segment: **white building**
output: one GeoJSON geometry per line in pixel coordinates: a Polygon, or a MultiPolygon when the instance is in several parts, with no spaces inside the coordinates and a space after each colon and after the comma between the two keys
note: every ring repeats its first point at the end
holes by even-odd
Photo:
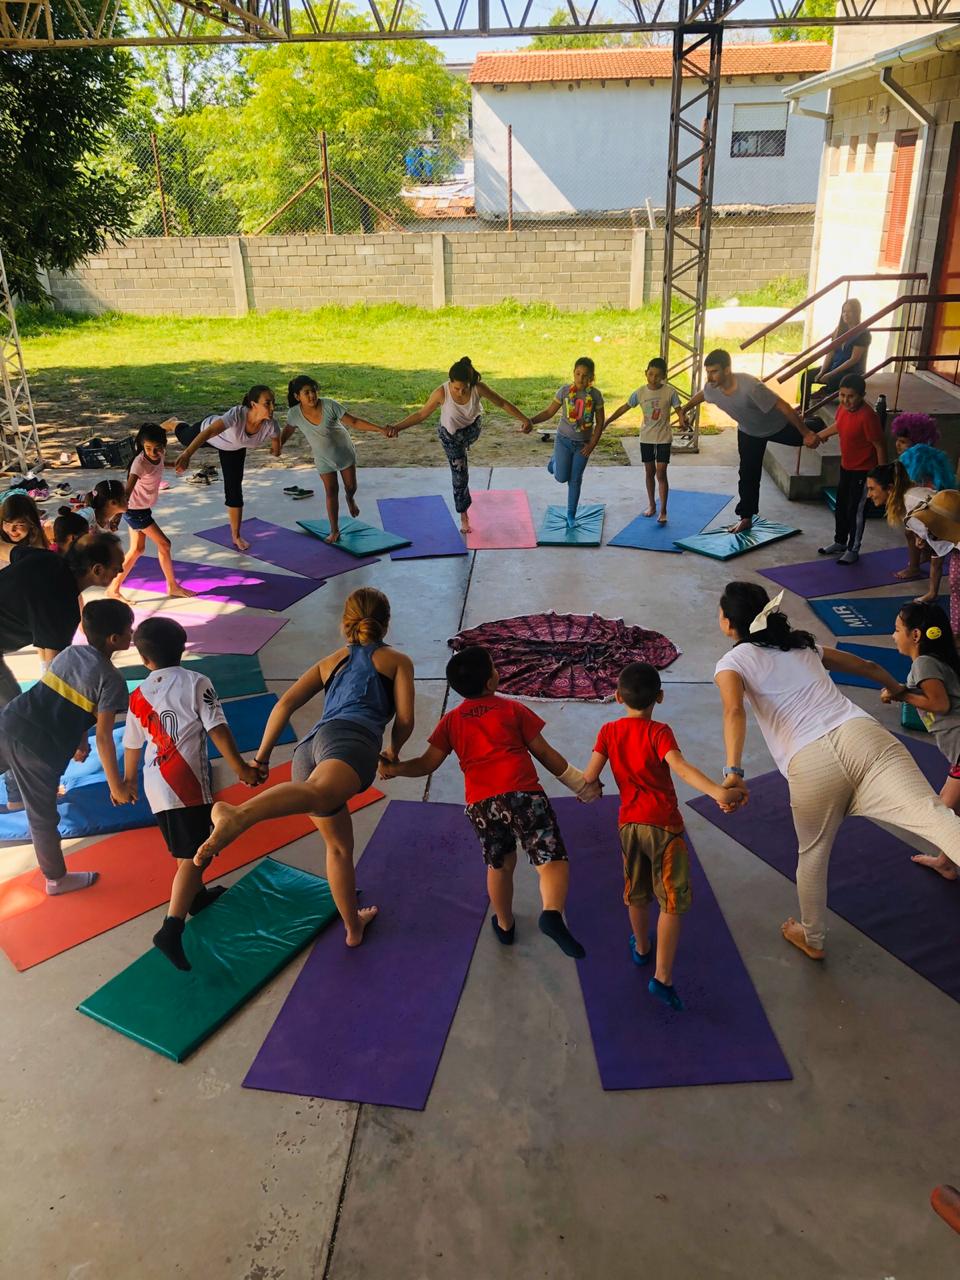
{"type": "MultiPolygon", "coordinates": [[[[643,209],[646,202],[662,209],[665,193],[672,53],[660,47],[479,54],[471,72],[476,208],[480,217],[505,217],[508,204],[508,126],[512,126],[512,182],[514,218],[643,209]]],[[[733,45],[723,52],[714,201],[715,205],[814,205],[824,133],[822,121],[789,114],[782,90],[829,68],[831,53],[828,45],[807,43],[733,45]]],[[[825,94],[806,104],[823,109],[825,94]]]]}

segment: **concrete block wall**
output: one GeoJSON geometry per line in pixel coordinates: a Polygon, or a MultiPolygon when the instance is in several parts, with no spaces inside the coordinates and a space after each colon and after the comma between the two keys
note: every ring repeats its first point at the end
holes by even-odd
{"type": "MultiPolygon", "coordinates": [[[[134,239],[112,246],[71,273],[50,272],[50,288],[57,306],[82,312],[113,310],[137,314],[230,316],[273,309],[305,310],[328,303],[393,302],[425,307],[494,305],[506,299],[550,304],[564,310],[585,311],[606,305],[629,310],[660,296],[664,233],[630,228],[539,228],[336,236],[311,235],[134,239]]],[[[757,220],[719,220],[711,248],[711,295],[720,296],[761,286],[777,276],[806,276],[812,236],[812,216],[792,215],[789,221],[767,225],[757,220]]]]}

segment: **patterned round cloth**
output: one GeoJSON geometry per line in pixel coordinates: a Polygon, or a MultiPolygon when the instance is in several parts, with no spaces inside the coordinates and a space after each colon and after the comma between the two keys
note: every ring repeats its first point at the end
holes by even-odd
{"type": "Polygon", "coordinates": [[[461,632],[447,643],[456,651],[475,644],[487,648],[500,675],[499,691],[527,698],[608,701],[614,696],[620,671],[631,662],[644,661],[660,670],[670,665],[682,652],[663,634],[596,615],[561,614],[550,612],[496,620],[461,632]]]}

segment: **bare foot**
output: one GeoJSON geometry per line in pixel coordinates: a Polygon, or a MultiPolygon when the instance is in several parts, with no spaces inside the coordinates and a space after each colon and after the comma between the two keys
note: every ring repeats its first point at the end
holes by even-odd
{"type": "Polygon", "coordinates": [[[909,581],[921,578],[922,574],[917,570],[907,568],[900,571],[895,572],[893,576],[896,579],[902,581],[909,581]]]}
{"type": "Polygon", "coordinates": [[[213,805],[211,813],[214,828],[207,840],[199,848],[193,859],[195,866],[204,867],[224,848],[241,834],[247,828],[240,813],[239,807],[222,802],[218,802],[213,805]]]}
{"type": "Polygon", "coordinates": [[[937,599],[937,594],[931,591],[915,598],[914,603],[935,603],[937,599]]]}
{"type": "Polygon", "coordinates": [[[355,498],[351,495],[346,495],[346,499],[348,510],[351,516],[355,518],[359,516],[360,510],[355,498]]]}
{"type": "Polygon", "coordinates": [[[120,589],[108,589],[105,593],[106,598],[119,601],[124,603],[131,604],[132,602],[129,598],[122,593],[120,589]]]}
{"type": "Polygon", "coordinates": [[[930,855],[916,854],[911,857],[911,861],[917,864],[928,868],[936,872],[949,882],[958,879],[958,871],[956,866],[948,859],[946,855],[942,853],[938,855],[930,855]]]}
{"type": "Polygon", "coordinates": [[[235,548],[240,552],[244,552],[249,549],[250,543],[241,536],[237,536],[233,540],[235,548]]]}
{"type": "Polygon", "coordinates": [[[656,509],[654,505],[652,505],[642,512],[643,516],[648,518],[654,516],[656,513],[656,509]]]}
{"type": "Polygon", "coordinates": [[[781,931],[784,938],[803,952],[810,958],[814,960],[822,961],[826,953],[821,949],[812,948],[807,943],[802,925],[791,916],[782,924],[781,931]]]}
{"type": "Polygon", "coordinates": [[[465,535],[472,531],[468,519],[462,517],[460,527],[461,534],[465,535]]]}
{"type": "Polygon", "coordinates": [[[171,598],[192,598],[198,594],[184,587],[180,583],[175,583],[172,587],[168,587],[167,595],[171,598]]]}
{"type": "Polygon", "coordinates": [[[332,530],[328,536],[323,539],[325,543],[330,544],[337,543],[340,539],[340,532],[338,528],[337,530],[332,530]]]}
{"type": "Polygon", "coordinates": [[[658,524],[663,525],[667,524],[667,514],[663,510],[658,518],[658,524]]]}
{"type": "Polygon", "coordinates": [[[357,913],[358,921],[358,927],[354,931],[347,929],[346,943],[347,947],[357,947],[362,943],[365,930],[378,913],[378,906],[359,909],[357,913]]]}
{"type": "Polygon", "coordinates": [[[738,534],[750,531],[752,524],[752,518],[741,518],[737,523],[727,528],[727,532],[734,534],[738,534]]]}

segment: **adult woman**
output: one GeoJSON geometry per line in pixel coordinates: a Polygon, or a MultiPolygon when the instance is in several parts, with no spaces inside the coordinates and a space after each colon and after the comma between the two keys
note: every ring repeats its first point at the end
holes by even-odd
{"type": "Polygon", "coordinates": [[[410,658],[383,643],[390,621],[390,601],[377,589],[366,587],[352,592],[344,606],[341,627],[347,644],[309,668],[279,700],[269,718],[254,762],[266,779],[272,749],[294,711],[322,692],[325,696],[323,715],[310,733],[298,744],[293,758],[292,781],[271,788],[239,806],[217,803],[212,810],[214,830],[194,859],[201,866],[249,827],[268,818],[309,813],[326,843],[328,881],[346,930],[347,946],[358,946],[378,907],[357,908],[353,859],[353,828],[346,802],[373,784],[377,771],[385,728],[393,720],[390,748],[382,754],[389,760],[396,759],[414,727],[414,669],[410,658]]]}
{"type": "Polygon", "coordinates": [[[356,452],[347,428],[386,434],[386,429],[348,413],[343,405],[334,400],[318,396],[318,382],[305,375],[300,375],[288,383],[288,399],[287,428],[298,428],[309,442],[324,488],[330,532],[325,541],[333,544],[339,540],[339,474],[342,478],[347,506],[351,516],[359,516],[359,508],[355,500],[357,485],[356,452]]]}
{"type": "Polygon", "coordinates": [[[877,507],[886,509],[887,523],[893,528],[903,527],[908,549],[908,565],[903,569],[895,572],[893,576],[902,582],[921,578],[920,564],[925,560],[929,560],[930,585],[928,591],[915,598],[917,603],[931,603],[937,600],[941,583],[944,559],[952,549],[952,543],[939,541],[928,533],[923,524],[915,519],[914,511],[926,503],[935,493],[932,487],[911,484],[909,474],[900,461],[875,467],[868,475],[866,483],[867,498],[877,507]]]}
{"type": "Polygon", "coordinates": [[[788,918],[781,927],[784,938],[816,961],[824,957],[828,863],[835,835],[844,818],[854,814],[877,820],[928,841],[960,865],[960,819],[937,797],[904,746],[866,712],[847,699],[829,678],[828,671],[837,670],[860,675],[892,691],[900,685],[884,668],[830,648],[821,648],[808,633],[794,630],[778,607],[783,592],[772,602],[759,584],[736,582],[728,584],[719,603],[719,626],[735,646],[717,662],[715,680],[723,700],[727,786],[742,785],[742,756],[746,733],[745,699],[749,700],[775,764],[787,779],[799,853],[796,875],[802,920],[788,918]]]}
{"type": "Polygon", "coordinates": [[[280,456],[282,445],[294,428],[288,427],[282,433],[274,417],[275,397],[269,386],[256,385],[249,390],[240,404],[220,415],[214,414],[195,424],[177,422],[174,427],[177,438],[185,447],[174,465],[177,473],[182,474],[187,468],[193,455],[199,448],[209,445],[218,451],[224,486],[224,500],[228,511],[233,542],[237,550],[246,551],[250,545],[241,535],[243,511],[243,478],[247,448],[269,442],[273,456],[280,456]]]}
{"type": "Polygon", "coordinates": [[[836,392],[843,377],[849,373],[865,374],[867,353],[871,340],[870,330],[865,330],[849,340],[840,341],[843,335],[860,324],[862,316],[861,304],[858,299],[848,298],[842,306],[839,320],[833,335],[833,344],[825,353],[819,370],[815,373],[811,370],[805,370],[801,378],[800,404],[806,409],[809,395],[813,394],[813,384],[821,384],[816,394],[818,398],[825,392],[831,394],[836,392]]]}
{"type": "Polygon", "coordinates": [[[388,434],[395,436],[401,431],[424,421],[440,408],[438,438],[450,464],[455,509],[461,515],[461,533],[470,532],[468,512],[472,499],[469,488],[468,449],[480,437],[482,422],[482,398],[519,420],[521,433],[529,433],[532,428],[530,420],[517,408],[486,385],[468,357],[464,356],[450,367],[447,382],[434,390],[422,407],[388,429],[388,434]]]}

